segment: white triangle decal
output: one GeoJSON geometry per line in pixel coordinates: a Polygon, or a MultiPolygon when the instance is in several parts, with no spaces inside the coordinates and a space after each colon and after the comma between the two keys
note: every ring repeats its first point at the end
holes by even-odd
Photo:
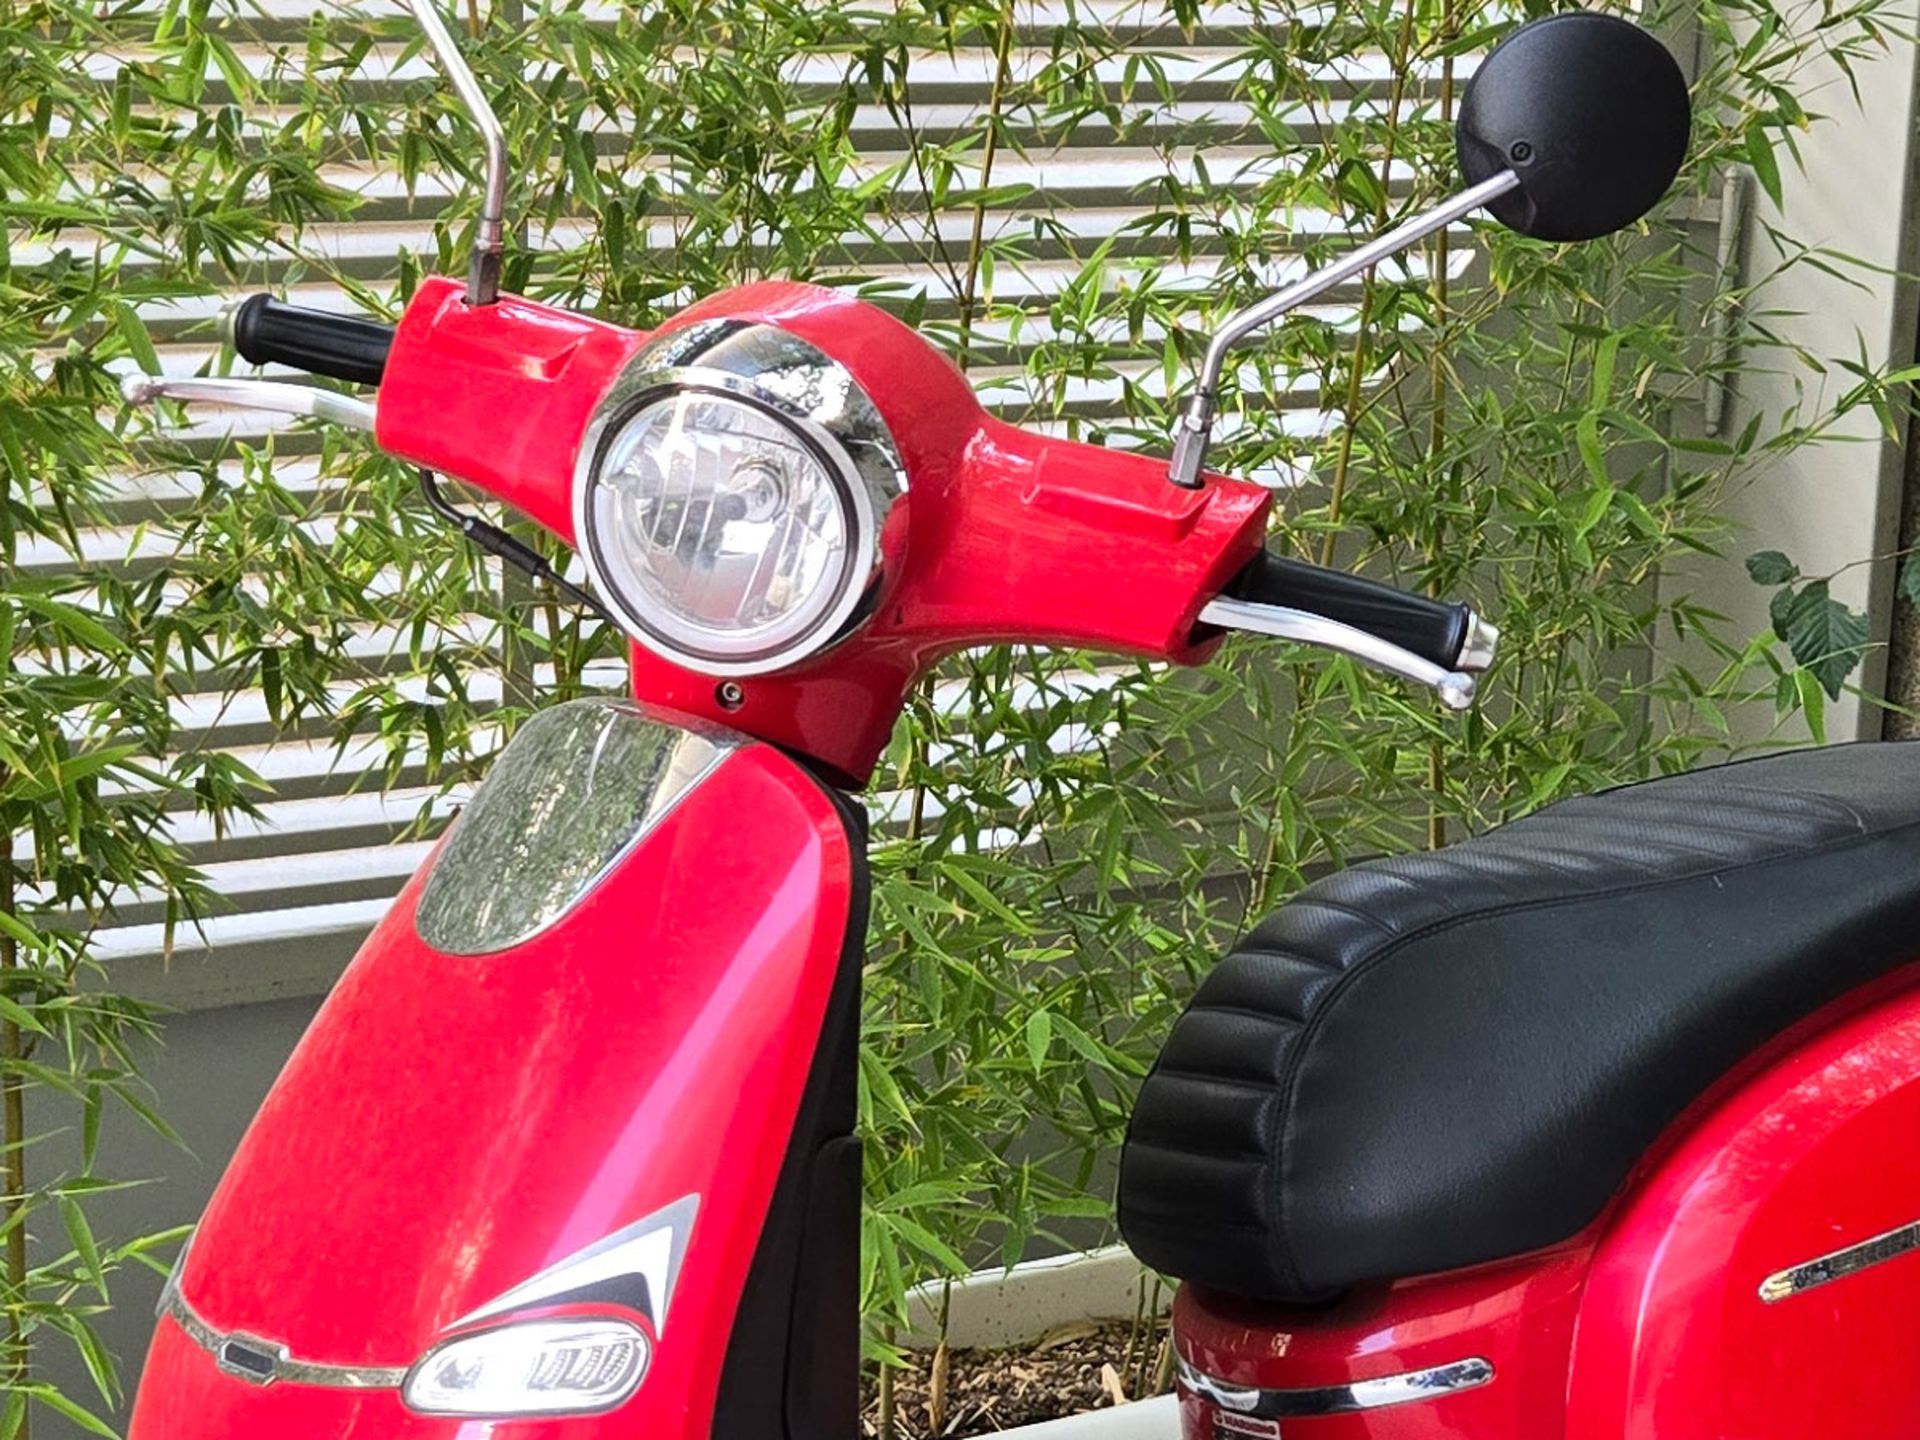
{"type": "Polygon", "coordinates": [[[656,1335],[664,1334],[666,1316],[699,1203],[699,1196],[689,1196],[567,1257],[459,1319],[451,1328],[459,1328],[518,1309],[526,1308],[627,1275],[642,1278],[655,1313],[650,1316],[656,1335]]]}

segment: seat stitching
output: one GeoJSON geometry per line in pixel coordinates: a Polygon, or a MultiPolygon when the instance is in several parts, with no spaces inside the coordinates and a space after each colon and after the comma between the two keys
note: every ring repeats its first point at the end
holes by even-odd
{"type": "MultiPolygon", "coordinates": [[[[1718,817],[1723,810],[1737,814],[1744,811],[1777,821],[1783,816],[1781,810],[1764,810],[1759,806],[1741,806],[1737,803],[1731,804],[1727,801],[1738,801],[1738,796],[1715,795],[1709,802],[1715,806],[1715,819],[1711,828],[1733,835],[1751,835],[1765,839],[1778,837],[1778,826],[1773,829],[1750,829],[1725,822],[1718,817]]],[[[1830,812],[1808,816],[1809,820],[1831,824],[1837,817],[1852,821],[1854,829],[1863,829],[1867,826],[1852,805],[1835,803],[1840,816],[1835,816],[1830,812]]],[[[1658,814],[1649,806],[1646,811],[1631,817],[1639,824],[1654,824],[1658,814]]],[[[1699,807],[1686,804],[1674,804],[1674,810],[1698,812],[1699,807]]],[[[1802,816],[1788,815],[1789,820],[1798,820],[1802,816]]],[[[1620,820],[1619,814],[1614,815],[1612,820],[1620,820]]]]}
{"type": "Polygon", "coordinates": [[[1417,941],[1450,929],[1503,915],[1597,901],[1695,883],[1742,871],[1762,869],[1786,861],[1826,855],[1920,831],[1920,821],[1877,831],[1852,834],[1802,850],[1679,876],[1620,886],[1575,897],[1560,896],[1514,902],[1462,915],[1448,915],[1398,937],[1365,956],[1335,980],[1303,1028],[1301,1039],[1285,1062],[1278,1091],[1282,1103],[1268,1120],[1270,1152],[1276,1157],[1270,1197],[1275,1220],[1269,1240],[1279,1248],[1286,1273],[1297,1283],[1301,1278],[1293,1258],[1291,1240],[1285,1221],[1286,1170],[1292,1148],[1286,1145],[1294,1114],[1294,1092],[1304,1060],[1325,1022],[1357,980],[1399,950],[1417,941]]]}
{"type": "MultiPolygon", "coordinates": [[[[1816,852],[1804,846],[1781,855],[1752,858],[1728,857],[1711,850],[1693,848],[1668,841],[1668,857],[1691,858],[1720,862],[1722,866],[1739,866],[1768,863],[1776,859],[1816,852]]],[[[1533,845],[1519,848],[1519,856],[1500,856],[1505,862],[1533,866],[1553,874],[1577,879],[1590,875],[1590,871],[1554,864],[1549,853],[1533,845]]],[[[1444,865],[1456,873],[1465,872],[1477,880],[1485,880],[1484,872],[1447,858],[1445,851],[1418,856],[1420,861],[1437,866],[1444,865]]],[[[1617,856],[1610,856],[1613,862],[1630,866],[1637,874],[1660,875],[1664,872],[1660,864],[1625,860],[1617,856]]],[[[1869,832],[1857,829],[1847,835],[1827,837],[1815,843],[1821,845],[1858,837],[1863,834],[1883,834],[1892,832],[1869,832]]],[[[1769,832],[1740,830],[1730,827],[1716,827],[1720,832],[1749,837],[1765,837],[1769,832]]],[[[1408,882],[1426,895],[1433,895],[1434,882],[1430,879],[1424,882],[1416,881],[1408,882]]],[[[1683,880],[1717,872],[1710,870],[1700,870],[1672,879],[1683,880]]],[[[1492,913],[1486,910],[1461,912],[1449,906],[1449,914],[1470,915],[1492,913]]],[[[1338,909],[1338,903],[1311,897],[1315,903],[1338,909]]],[[[1287,904],[1296,905],[1311,898],[1304,893],[1287,904]]],[[[1299,956],[1308,963],[1325,964],[1306,956],[1299,956]]],[[[1336,880],[1354,872],[1350,870],[1332,878],[1336,880]]],[[[1380,925],[1382,929],[1392,934],[1391,927],[1380,925]]],[[[1585,898],[1580,895],[1563,898],[1585,898]]],[[[1235,953],[1246,953],[1236,948],[1235,953]]],[[[1610,892],[1591,892],[1597,894],[1610,892]]]]}
{"type": "Polygon", "coordinates": [[[1157,1078],[1170,1078],[1204,1084],[1217,1084],[1237,1089],[1262,1091],[1272,1093],[1272,1082],[1267,1080],[1247,1080],[1225,1075],[1218,1075],[1182,1068],[1157,1067],[1155,1073],[1157,1078]]]}
{"type": "Polygon", "coordinates": [[[1197,1011],[1239,1016],[1272,1024],[1290,1026],[1296,1029],[1305,1024],[1304,1018],[1258,1010],[1250,1007],[1208,1002],[1196,1002],[1190,1009],[1197,1011]]]}
{"type": "MultiPolygon", "coordinates": [[[[1652,776],[1611,786],[1586,796],[1572,797],[1560,804],[1629,792],[1676,779],[1683,775],[1722,775],[1751,766],[1759,766],[1780,758],[1780,753],[1750,755],[1695,771],[1684,771],[1652,776]]],[[[1742,785],[1737,777],[1728,782],[1728,788],[1740,789],[1753,794],[1777,793],[1760,786],[1742,785]]],[[[1909,745],[1920,747],[1920,740],[1876,742],[1898,748],[1909,745]]],[[[1844,750],[1852,747],[1842,746],[1834,748],[1844,750]]]]}
{"type": "MultiPolygon", "coordinates": [[[[1316,895],[1309,890],[1301,892],[1288,902],[1288,907],[1315,906],[1347,915],[1385,933],[1394,933],[1393,927],[1369,912],[1358,907],[1316,895]]],[[[1344,873],[1354,873],[1350,870],[1344,873]]]]}
{"type": "Polygon", "coordinates": [[[1343,973],[1345,968],[1337,961],[1327,960],[1286,947],[1270,945],[1249,945],[1250,935],[1230,951],[1227,958],[1250,956],[1278,960],[1295,960],[1314,969],[1336,974],[1343,973]]]}
{"type": "MultiPolygon", "coordinates": [[[[1854,806],[1832,795],[1817,792],[1791,791],[1793,799],[1815,810],[1824,807],[1838,812],[1853,822],[1856,827],[1864,831],[1867,827],[1865,819],[1854,806]]],[[[1762,787],[1740,785],[1736,783],[1725,788],[1739,795],[1753,797],[1762,802],[1777,795],[1781,792],[1770,791],[1762,787]]],[[[1755,809],[1764,809],[1764,803],[1756,804],[1755,809]]]]}

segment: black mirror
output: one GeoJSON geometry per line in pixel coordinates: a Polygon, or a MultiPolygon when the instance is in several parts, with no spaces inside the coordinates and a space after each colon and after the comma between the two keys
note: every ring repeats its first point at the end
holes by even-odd
{"type": "Polygon", "coordinates": [[[1495,217],[1515,231],[1550,241],[1580,241],[1620,230],[1644,216],[1668,190],[1682,162],[1690,132],[1690,104],[1685,77],[1666,47],[1646,31],[1616,16],[1571,11],[1530,22],[1511,33],[1482,61],[1463,98],[1455,132],[1459,162],[1466,181],[1475,185],[1511,169],[1520,186],[1487,206],[1495,217]]]}

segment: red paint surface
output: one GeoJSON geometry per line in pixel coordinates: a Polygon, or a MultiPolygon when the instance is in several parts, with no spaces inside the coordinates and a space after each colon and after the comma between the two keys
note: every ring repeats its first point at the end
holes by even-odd
{"type": "Polygon", "coordinates": [[[138,1440],[198,1437],[474,1435],[648,1437],[705,1435],[731,1325],[782,1160],[845,942],[853,863],[843,821],[820,786],[772,749],[737,751],[564,920],[529,944],[489,957],[449,957],[429,949],[413,931],[416,879],[363,947],[279,1079],[208,1208],[182,1276],[184,1297],[216,1329],[272,1337],[302,1360],[406,1367],[455,1320],[555,1262],[692,1193],[702,1198],[652,1369],[633,1401],[603,1419],[481,1425],[407,1418],[394,1394],[358,1394],[278,1383],[264,1389],[226,1375],[166,1321],[149,1360],[131,1433],[138,1440]]]}
{"type": "MultiPolygon", "coordinates": [[[[1199,491],[1177,488],[1166,480],[1166,460],[1034,435],[988,416],[963,375],[934,347],[884,311],[837,290],[771,281],[723,293],[691,307],[656,333],[723,316],[776,325],[808,340],[844,364],[872,399],[899,445],[910,485],[882,535],[885,575],[873,617],[842,644],[793,671],[743,681],[744,704],[721,707],[713,678],[633,648],[634,693],[643,700],[712,719],[811,756],[853,784],[868,780],[915,681],[942,656],[971,645],[1005,642],[1081,648],[1191,664],[1206,657],[1218,638],[1196,633],[1198,611],[1260,550],[1270,498],[1263,488],[1211,475],[1199,491]]],[[[467,308],[459,286],[441,279],[421,288],[400,327],[378,403],[381,447],[472,483],[568,538],[575,455],[592,409],[645,337],[519,300],[503,301],[498,314],[467,308]]]]}
{"type": "Polygon", "coordinates": [[[398,325],[377,401],[375,439],[384,451],[469,483],[512,506],[570,542],[572,534],[570,499],[574,456],[593,407],[646,335],[508,295],[489,307],[468,306],[463,285],[443,276],[423,281],[398,325]]]}
{"type": "MultiPolygon", "coordinates": [[[[1453,1275],[1359,1289],[1328,1308],[1289,1310],[1183,1288],[1176,1299],[1173,1322],[1181,1355],[1204,1372],[1228,1382],[1268,1389],[1315,1388],[1389,1376],[1470,1358],[1486,1359],[1495,1366],[1495,1382],[1442,1399],[1356,1414],[1283,1420],[1280,1432],[1320,1440],[1436,1440],[1440,1437],[1500,1437],[1504,1440],[1559,1440],[1568,1353],[1578,1312],[1587,1252],[1576,1247],[1545,1257],[1453,1275]]],[[[1186,1440],[1214,1440],[1215,1407],[1183,1392],[1182,1419],[1186,1440]]]]}
{"type": "MultiPolygon", "coordinates": [[[[1366,1413],[1286,1420],[1284,1435],[1312,1440],[1803,1440],[1812,1435],[1878,1440],[1912,1436],[1920,1409],[1920,1251],[1770,1306],[1757,1297],[1766,1276],[1920,1219],[1920,992],[1910,990],[1866,1007],[1833,1006],[1827,1029],[1796,1032],[1798,1042],[1694,1113],[1598,1224],[1568,1247],[1507,1263],[1358,1290],[1329,1308],[1289,1310],[1183,1288],[1175,1304],[1179,1353],[1207,1373],[1233,1383],[1280,1390],[1346,1384],[1479,1356],[1495,1364],[1496,1380],[1471,1392],[1366,1413]]],[[[1216,1408],[1188,1393],[1181,1398],[1185,1440],[1216,1440],[1216,1408]]]]}
{"type": "Polygon", "coordinates": [[[1639,1192],[1597,1250],[1583,1307],[1570,1387],[1568,1440],[1707,1440],[1712,1437],[1875,1440],[1911,1437],[1920,1425],[1920,1251],[1775,1304],[1761,1304],[1757,1291],[1766,1276],[1920,1219],[1920,993],[1909,992],[1861,1013],[1816,1038],[1747,1086],[1696,1129],[1639,1192]]]}

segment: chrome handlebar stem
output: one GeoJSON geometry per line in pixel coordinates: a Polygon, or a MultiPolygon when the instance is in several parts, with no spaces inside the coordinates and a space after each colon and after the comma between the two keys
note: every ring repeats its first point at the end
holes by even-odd
{"type": "Polygon", "coordinates": [[[498,299],[504,252],[504,215],[507,181],[507,142],[504,130],[471,68],[462,56],[437,7],[437,0],[402,0],[421,27],[438,62],[485,143],[484,188],[473,255],[470,259],[467,296],[469,305],[488,306],[498,299]]]}

